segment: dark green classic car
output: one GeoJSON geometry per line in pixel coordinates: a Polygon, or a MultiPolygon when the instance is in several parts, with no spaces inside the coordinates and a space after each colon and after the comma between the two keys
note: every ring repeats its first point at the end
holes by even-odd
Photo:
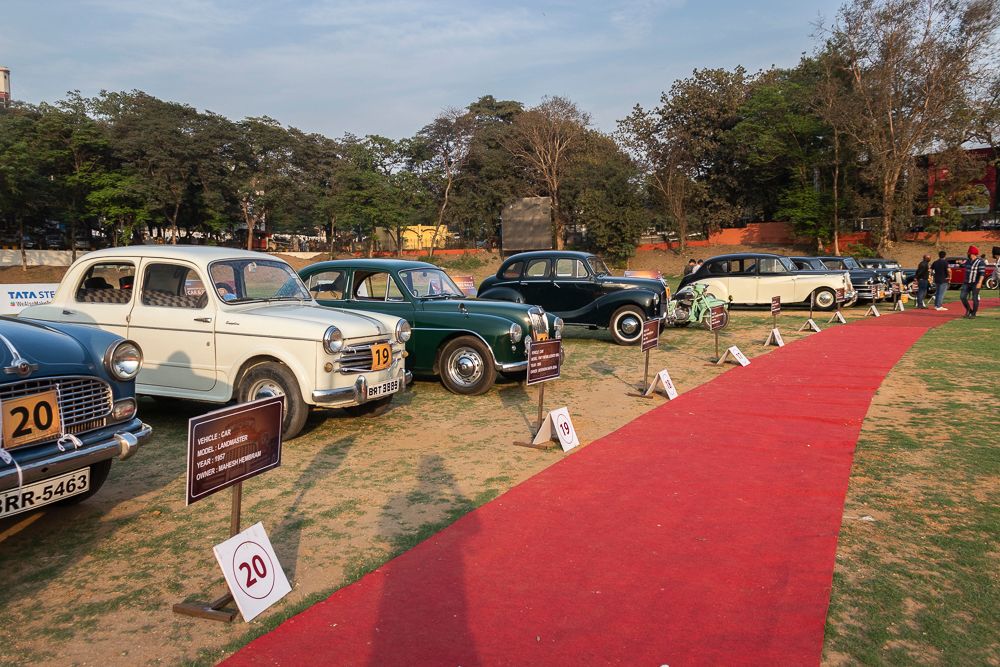
{"type": "Polygon", "coordinates": [[[443,270],[429,263],[394,259],[349,259],[316,263],[298,272],[319,303],[325,306],[390,314],[406,319],[412,327],[412,337],[407,343],[407,368],[418,374],[439,376],[444,386],[454,393],[473,395],[484,393],[494,384],[497,372],[515,378],[526,371],[525,340],[529,338],[562,337],[562,319],[546,314],[542,308],[520,304],[467,298],[443,270]]]}

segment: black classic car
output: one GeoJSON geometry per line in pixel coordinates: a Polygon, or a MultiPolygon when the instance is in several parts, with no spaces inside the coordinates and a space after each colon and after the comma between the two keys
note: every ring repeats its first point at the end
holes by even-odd
{"type": "Polygon", "coordinates": [[[615,342],[622,345],[633,345],[640,341],[643,321],[651,319],[662,320],[665,312],[666,286],[662,281],[648,278],[626,278],[613,276],[603,260],[593,254],[570,251],[536,251],[516,254],[506,260],[495,275],[485,279],[478,289],[478,298],[511,301],[536,305],[563,319],[566,325],[586,326],[592,329],[608,328],[615,342]]]}
{"type": "Polygon", "coordinates": [[[132,342],[89,326],[47,323],[4,317],[0,319],[0,411],[3,439],[0,455],[0,518],[54,503],[75,504],[95,494],[107,478],[113,458],[128,459],[151,434],[151,428],[137,418],[133,384],[142,362],[141,350],[132,342]]]}
{"type": "MultiPolygon", "coordinates": [[[[808,257],[802,256],[794,256],[790,258],[800,270],[828,270],[847,271],[850,275],[852,285],[857,294],[857,300],[874,301],[886,298],[890,295],[890,283],[889,279],[876,270],[864,268],[853,257],[833,256],[808,257]]],[[[853,301],[844,305],[853,305],[853,301]]]]}
{"type": "Polygon", "coordinates": [[[917,289],[914,280],[916,268],[904,268],[897,260],[882,258],[862,258],[858,260],[862,267],[868,268],[877,271],[882,275],[890,282],[895,281],[911,287],[914,292],[917,289]]]}

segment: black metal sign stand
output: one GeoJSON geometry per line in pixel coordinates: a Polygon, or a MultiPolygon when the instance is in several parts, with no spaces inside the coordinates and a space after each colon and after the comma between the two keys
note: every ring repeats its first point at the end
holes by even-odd
{"type": "MultiPolygon", "coordinates": [[[[175,613],[224,622],[233,622],[239,610],[226,607],[235,600],[230,591],[222,596],[210,602],[199,602],[179,603],[172,605],[175,613]]],[[[230,538],[240,533],[241,517],[242,481],[234,484],[231,488],[231,509],[230,538]]]]}

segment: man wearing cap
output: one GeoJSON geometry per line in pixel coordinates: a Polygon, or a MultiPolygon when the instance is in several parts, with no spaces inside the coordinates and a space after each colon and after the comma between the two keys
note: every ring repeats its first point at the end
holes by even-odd
{"type": "Polygon", "coordinates": [[[960,298],[966,310],[964,318],[976,318],[980,300],[979,295],[985,272],[985,263],[979,256],[979,249],[975,246],[970,246],[967,251],[968,259],[965,266],[965,279],[961,287],[960,298]],[[969,298],[971,294],[971,304],[969,298]]]}

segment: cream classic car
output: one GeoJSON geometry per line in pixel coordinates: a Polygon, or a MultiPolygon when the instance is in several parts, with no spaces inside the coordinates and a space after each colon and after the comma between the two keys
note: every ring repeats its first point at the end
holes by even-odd
{"type": "Polygon", "coordinates": [[[836,307],[836,290],[843,288],[846,301],[851,301],[855,296],[849,273],[845,271],[800,271],[789,258],[781,255],[761,253],[742,253],[716,256],[709,259],[696,271],[683,278],[678,289],[678,294],[689,284],[696,282],[706,284],[706,292],[734,304],[747,305],[769,304],[773,296],[780,296],[782,304],[808,304],[811,297],[815,297],[815,306],[820,309],[831,310],[836,307]]]}
{"type": "Polygon", "coordinates": [[[24,309],[20,316],[42,320],[89,324],[134,340],[144,352],[144,363],[135,383],[138,394],[223,403],[279,395],[285,396],[283,437],[292,438],[302,429],[311,407],[341,407],[356,415],[384,411],[393,394],[403,389],[410,378],[404,363],[404,347],[411,334],[409,323],[399,317],[369,313],[362,314],[318,305],[288,263],[267,254],[225,248],[157,245],[105,249],[84,255],[69,268],[51,303],[24,309]]]}

